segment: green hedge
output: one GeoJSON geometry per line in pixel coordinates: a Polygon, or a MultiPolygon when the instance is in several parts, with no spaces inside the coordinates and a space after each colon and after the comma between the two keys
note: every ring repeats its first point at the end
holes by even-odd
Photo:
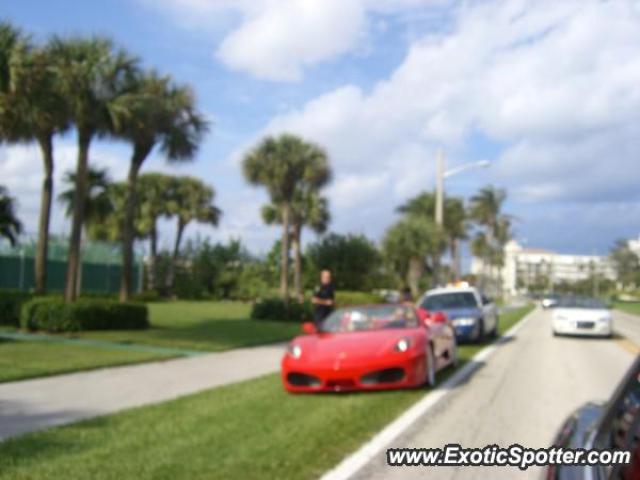
{"type": "Polygon", "coordinates": [[[383,300],[379,295],[369,292],[347,291],[336,291],[335,298],[336,296],[336,303],[338,307],[371,304],[381,303],[383,300]]]}
{"type": "MultiPolygon", "coordinates": [[[[309,300],[301,304],[292,299],[287,307],[280,297],[270,297],[254,302],[251,314],[251,318],[259,320],[269,320],[298,322],[309,321],[313,319],[313,306],[309,300]]],[[[383,300],[375,293],[348,291],[336,291],[336,303],[337,307],[379,303],[383,300]]]]}
{"type": "Polygon", "coordinates": [[[310,321],[313,317],[313,309],[311,303],[307,301],[301,304],[292,299],[289,303],[289,305],[285,305],[282,299],[273,297],[260,300],[254,303],[251,312],[251,318],[258,320],[269,320],[280,321],[299,322],[310,321]]]}
{"type": "Polygon", "coordinates": [[[144,329],[149,327],[147,307],[143,304],[131,303],[119,303],[113,300],[93,299],[80,299],[74,303],[67,304],[61,298],[51,297],[39,297],[26,302],[22,307],[20,318],[20,326],[25,329],[32,330],[41,330],[51,332],[65,332],[87,330],[107,330],[144,329]]]}
{"type": "Polygon", "coordinates": [[[19,326],[20,320],[20,312],[23,304],[33,298],[33,295],[29,293],[16,290],[0,290],[0,325],[19,326]]]}

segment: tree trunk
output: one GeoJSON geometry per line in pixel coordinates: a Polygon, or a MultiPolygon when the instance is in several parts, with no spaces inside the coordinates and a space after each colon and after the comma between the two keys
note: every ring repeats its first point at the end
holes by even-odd
{"type": "Polygon", "coordinates": [[[133,246],[135,238],[135,213],[137,202],[137,188],[138,174],[144,160],[151,149],[135,147],[131,161],[127,181],[127,188],[125,208],[125,215],[123,227],[122,246],[122,264],[120,293],[119,297],[121,302],[125,302],[130,299],[133,288],[133,246]]]}
{"type": "Polygon", "coordinates": [[[34,268],[35,284],[35,290],[37,295],[42,295],[46,293],[49,232],[52,199],[53,195],[53,172],[54,168],[53,153],[52,135],[47,135],[38,139],[43,159],[45,175],[43,182],[41,196],[38,236],[34,268]]]}
{"type": "Polygon", "coordinates": [[[181,240],[185,226],[186,226],[180,218],[178,220],[177,232],[173,252],[171,261],[169,267],[166,282],[167,295],[172,296],[173,292],[177,262],[181,240]]]}
{"type": "Polygon", "coordinates": [[[294,288],[296,297],[301,304],[304,300],[304,297],[302,289],[302,282],[301,278],[302,272],[301,243],[301,226],[297,224],[293,226],[293,233],[291,238],[292,242],[292,248],[294,259],[294,288]]]}
{"type": "Polygon", "coordinates": [[[74,207],[69,247],[68,262],[66,274],[65,293],[65,302],[74,302],[77,297],[77,288],[78,270],[80,267],[80,258],[81,236],[84,219],[87,184],[88,155],[91,139],[91,134],[84,132],[79,132],[78,137],[78,155],[76,173],[76,180],[74,200],[74,207]]]}
{"type": "Polygon", "coordinates": [[[157,230],[156,221],[154,218],[150,233],[150,259],[149,263],[148,284],[148,290],[155,290],[157,285],[157,230]]]}
{"type": "Polygon", "coordinates": [[[287,202],[282,205],[282,226],[281,255],[280,278],[280,294],[286,305],[289,300],[289,235],[290,213],[290,206],[287,202]]]}
{"type": "Polygon", "coordinates": [[[418,257],[412,257],[409,259],[409,263],[407,271],[407,283],[411,291],[413,298],[417,298],[420,294],[419,287],[419,281],[424,271],[424,261],[418,257]]]}

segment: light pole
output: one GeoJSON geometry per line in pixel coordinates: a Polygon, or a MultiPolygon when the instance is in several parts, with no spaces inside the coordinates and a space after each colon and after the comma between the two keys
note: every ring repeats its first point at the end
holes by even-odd
{"type": "MultiPolygon", "coordinates": [[[[443,152],[440,148],[437,152],[436,171],[436,187],[435,210],[435,219],[436,225],[442,227],[444,223],[444,180],[461,172],[474,168],[485,168],[491,165],[489,160],[482,160],[466,163],[446,170],[445,161],[443,152]]],[[[440,271],[439,262],[436,266],[436,283],[440,283],[440,271]]]]}

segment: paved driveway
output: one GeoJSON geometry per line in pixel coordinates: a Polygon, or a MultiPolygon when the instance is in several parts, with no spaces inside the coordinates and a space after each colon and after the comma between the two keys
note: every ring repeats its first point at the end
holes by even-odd
{"type": "Polygon", "coordinates": [[[258,347],[237,349],[231,351],[132,366],[116,367],[31,380],[0,384],[0,440],[20,434],[52,426],[65,424],[134,407],[160,402],[214,387],[244,380],[277,371],[284,345],[270,345],[258,347]]]}

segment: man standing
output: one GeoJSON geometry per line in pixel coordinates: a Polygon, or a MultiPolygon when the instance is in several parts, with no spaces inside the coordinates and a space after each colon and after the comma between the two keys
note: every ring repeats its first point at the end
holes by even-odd
{"type": "Polygon", "coordinates": [[[311,301],[314,306],[314,321],[317,326],[333,311],[335,303],[334,287],[332,282],[331,273],[329,270],[325,269],[321,271],[320,278],[321,283],[315,289],[311,301]]]}

